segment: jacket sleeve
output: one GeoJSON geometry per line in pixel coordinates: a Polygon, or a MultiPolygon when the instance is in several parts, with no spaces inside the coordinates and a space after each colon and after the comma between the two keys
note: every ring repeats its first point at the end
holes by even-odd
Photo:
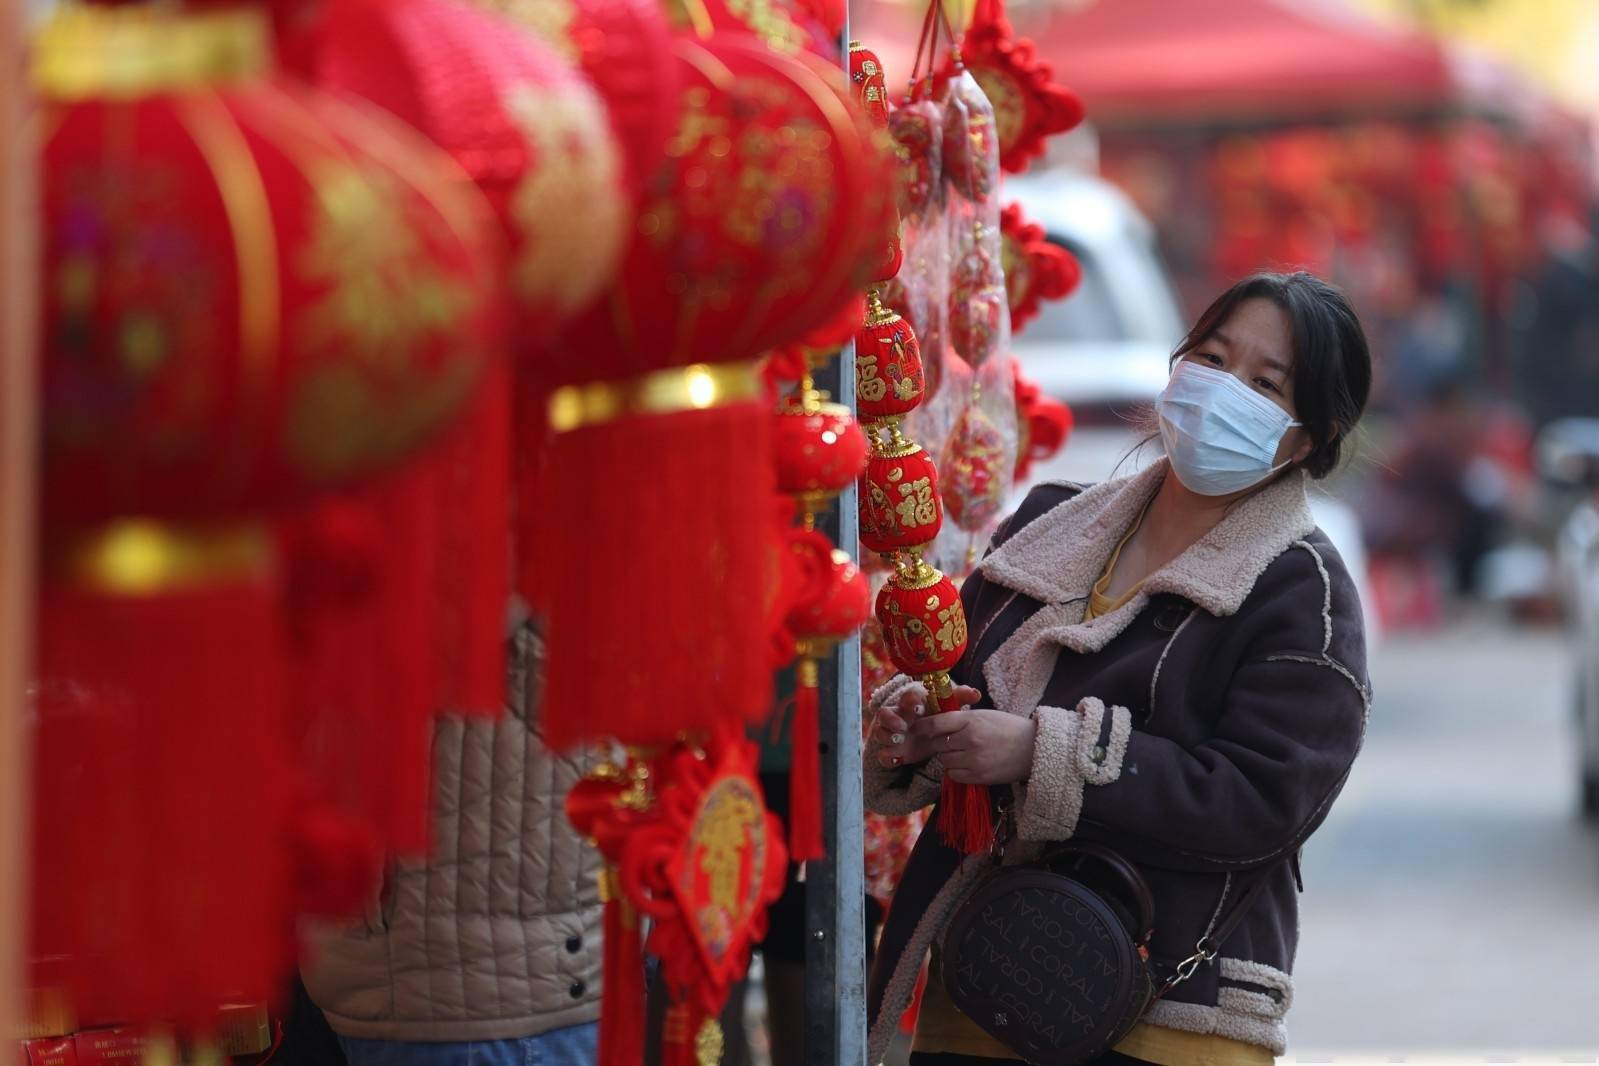
{"type": "Polygon", "coordinates": [[[1320,823],[1340,789],[1361,744],[1369,702],[1358,604],[1345,572],[1329,578],[1319,557],[1245,621],[1253,634],[1226,693],[1211,736],[1192,748],[1133,727],[1129,710],[1088,697],[1072,708],[1039,706],[1032,775],[1018,808],[1018,833],[1026,839],[1070,839],[1081,825],[1103,827],[1132,858],[1163,866],[1197,870],[1224,870],[1264,864],[1293,852],[1320,823]]]}

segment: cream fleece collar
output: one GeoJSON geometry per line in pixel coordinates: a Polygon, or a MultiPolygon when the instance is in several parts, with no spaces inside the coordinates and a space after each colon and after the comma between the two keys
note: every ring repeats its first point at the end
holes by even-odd
{"type": "MultiPolygon", "coordinates": [[[[1134,476],[1093,486],[1034,520],[989,555],[979,568],[988,580],[1046,603],[1061,603],[1087,597],[1116,544],[1157,489],[1168,467],[1164,458],[1134,476]]],[[[1238,503],[1218,525],[1176,559],[1149,577],[1144,587],[1145,594],[1175,593],[1219,617],[1236,613],[1267,566],[1293,544],[1315,529],[1306,494],[1304,474],[1290,474],[1238,503]]]]}

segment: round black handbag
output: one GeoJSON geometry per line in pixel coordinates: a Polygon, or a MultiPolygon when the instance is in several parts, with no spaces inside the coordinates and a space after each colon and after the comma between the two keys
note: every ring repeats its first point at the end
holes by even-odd
{"type": "Polygon", "coordinates": [[[1035,865],[995,868],[981,879],[955,913],[942,941],[940,978],[953,1004],[977,1025],[1034,1066],[1069,1066],[1096,1058],[1119,1042],[1146,1012],[1157,993],[1146,950],[1154,925],[1152,894],[1138,870],[1112,849],[1090,844],[1068,844],[1053,850],[1035,865]]]}

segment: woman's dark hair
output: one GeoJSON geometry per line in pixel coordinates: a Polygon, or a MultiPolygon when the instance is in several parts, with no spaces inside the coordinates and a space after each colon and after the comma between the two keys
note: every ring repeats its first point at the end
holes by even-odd
{"type": "Polygon", "coordinates": [[[1223,326],[1242,302],[1257,298],[1269,300],[1283,310],[1290,320],[1293,348],[1293,403],[1313,447],[1301,465],[1315,478],[1324,478],[1337,467],[1344,443],[1362,416],[1370,392],[1372,369],[1368,344],[1359,320],[1340,290],[1306,271],[1290,273],[1258,273],[1236,282],[1206,309],[1171,358],[1174,362],[1210,339],[1223,326]]]}

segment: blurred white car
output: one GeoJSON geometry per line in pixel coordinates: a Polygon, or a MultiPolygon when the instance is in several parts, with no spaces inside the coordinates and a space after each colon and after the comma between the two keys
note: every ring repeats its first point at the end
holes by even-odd
{"type": "Polygon", "coordinates": [[[1557,585],[1560,591],[1576,669],[1572,693],[1577,736],[1575,765],[1578,777],[1581,812],[1588,820],[1599,820],[1599,420],[1573,418],[1552,422],[1539,434],[1536,450],[1545,506],[1560,523],[1556,544],[1557,585]]]}
{"type": "MultiPolygon", "coordinates": [[[[1006,180],[1004,196],[1021,203],[1024,215],[1043,226],[1050,240],[1068,249],[1080,262],[1084,278],[1076,292],[1064,301],[1048,302],[1012,345],[1024,375],[1072,408],[1076,424],[1063,450],[1051,460],[1033,465],[1033,482],[1060,479],[1090,483],[1130,474],[1161,456],[1158,438],[1153,439],[1153,403],[1168,380],[1171,356],[1187,329],[1149,222],[1119,189],[1096,175],[1060,168],[1006,180]]],[[[1339,551],[1356,582],[1363,603],[1370,604],[1367,557],[1358,519],[1350,507],[1326,494],[1313,491],[1311,501],[1315,519],[1339,551]]],[[[1367,610],[1368,643],[1375,644],[1377,619],[1367,610]]],[[[1017,485],[1017,503],[1027,486],[1017,485]]]]}

